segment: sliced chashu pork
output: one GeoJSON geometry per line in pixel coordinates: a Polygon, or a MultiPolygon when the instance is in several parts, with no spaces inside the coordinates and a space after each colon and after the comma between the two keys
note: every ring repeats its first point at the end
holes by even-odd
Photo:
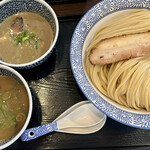
{"type": "Polygon", "coordinates": [[[101,40],[90,52],[89,57],[90,62],[94,65],[96,64],[100,64],[104,65],[105,64],[109,64],[114,63],[119,61],[137,57],[142,56],[149,55],[150,53],[150,32],[143,32],[145,33],[140,33],[125,35],[109,38],[101,40]]]}

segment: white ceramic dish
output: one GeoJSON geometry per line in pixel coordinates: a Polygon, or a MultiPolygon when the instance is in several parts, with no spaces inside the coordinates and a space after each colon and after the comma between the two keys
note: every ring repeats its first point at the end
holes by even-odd
{"type": "Polygon", "coordinates": [[[7,140],[1,140],[0,143],[0,149],[3,149],[9,146],[15,142],[22,134],[26,128],[29,122],[31,117],[33,104],[32,103],[32,97],[31,92],[27,83],[23,77],[16,71],[13,69],[9,67],[4,65],[0,65],[0,75],[3,75],[8,76],[15,79],[21,83],[25,88],[27,92],[29,100],[29,110],[26,121],[24,125],[20,131],[19,130],[18,134],[11,138],[7,140]]]}
{"type": "Polygon", "coordinates": [[[103,0],[103,1],[97,4],[88,11],[82,18],[78,24],[74,32],[71,43],[70,54],[70,58],[72,70],[75,78],[80,88],[86,97],[99,109],[108,116],[117,121],[124,124],[134,127],[146,129],[150,129],[150,113],[143,110],[139,111],[132,109],[127,108],[116,103],[112,101],[108,98],[99,92],[92,84],[88,78],[84,66],[84,61],[83,63],[85,51],[91,41],[93,37],[95,32],[103,25],[118,15],[123,15],[121,14],[127,13],[133,9],[148,9],[150,8],[150,4],[148,1],[144,0],[137,1],[133,0],[103,0]]]}
{"type": "Polygon", "coordinates": [[[31,62],[22,64],[12,64],[5,62],[1,60],[0,59],[0,63],[4,64],[8,66],[10,66],[14,68],[25,69],[32,68],[36,66],[41,64],[42,63],[49,57],[53,50],[53,48],[57,40],[59,31],[59,26],[57,17],[54,11],[51,7],[51,6],[46,3],[45,1],[41,0],[2,0],[0,3],[0,23],[6,19],[6,18],[19,12],[33,12],[38,14],[44,17],[51,25],[54,32],[54,38],[53,42],[46,53],[39,58],[31,62]]]}

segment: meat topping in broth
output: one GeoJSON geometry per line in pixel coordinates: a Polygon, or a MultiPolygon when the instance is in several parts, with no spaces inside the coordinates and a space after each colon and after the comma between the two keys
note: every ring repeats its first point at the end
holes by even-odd
{"type": "Polygon", "coordinates": [[[24,13],[19,13],[12,16],[11,16],[1,23],[0,28],[0,57],[3,61],[14,64],[21,64],[30,62],[42,56],[49,48],[53,41],[53,31],[51,26],[46,19],[39,15],[34,13],[26,12],[22,12],[24,13]]]}

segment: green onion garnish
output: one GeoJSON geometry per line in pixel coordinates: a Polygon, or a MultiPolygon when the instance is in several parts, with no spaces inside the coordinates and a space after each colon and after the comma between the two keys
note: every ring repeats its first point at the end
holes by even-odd
{"type": "Polygon", "coordinates": [[[34,43],[34,47],[37,51],[38,47],[38,40],[39,40],[35,33],[29,32],[28,30],[24,30],[24,31],[16,35],[14,35],[12,36],[14,40],[16,45],[22,44],[26,44],[28,42],[31,46],[31,43],[34,43]],[[31,42],[32,41],[34,42],[31,42]]]}

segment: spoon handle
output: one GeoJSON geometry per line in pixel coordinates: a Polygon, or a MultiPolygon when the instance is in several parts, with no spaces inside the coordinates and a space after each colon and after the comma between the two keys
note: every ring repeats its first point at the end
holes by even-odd
{"type": "Polygon", "coordinates": [[[58,122],[52,122],[52,123],[40,126],[33,128],[32,128],[25,130],[21,136],[21,140],[23,141],[27,141],[32,140],[36,138],[51,132],[58,130],[57,123],[58,122]]]}

